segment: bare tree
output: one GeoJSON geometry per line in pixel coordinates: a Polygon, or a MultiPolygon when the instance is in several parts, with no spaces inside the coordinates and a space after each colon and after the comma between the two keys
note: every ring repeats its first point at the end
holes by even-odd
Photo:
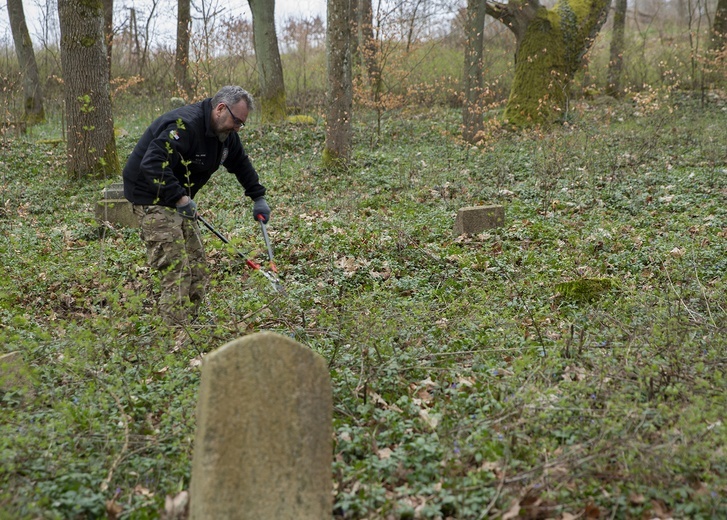
{"type": "Polygon", "coordinates": [[[17,56],[23,79],[24,103],[24,119],[29,125],[45,121],[43,94],[35,55],[26,22],[22,4],[22,0],[8,0],[7,4],[10,24],[17,56]]]}
{"type": "Polygon", "coordinates": [[[247,0],[252,11],[253,23],[253,34],[257,68],[259,72],[261,112],[263,121],[278,121],[286,118],[286,98],[282,65],[275,25],[275,18],[274,14],[275,4],[274,0],[247,0]]]}
{"type": "Polygon", "coordinates": [[[177,24],[176,43],[175,66],[175,79],[178,89],[190,100],[192,96],[192,88],[189,76],[189,58],[191,23],[191,0],[178,0],[177,24]]]}
{"type": "Polygon", "coordinates": [[[372,0],[358,0],[358,10],[357,8],[358,21],[357,25],[359,42],[358,45],[359,51],[363,59],[367,73],[373,101],[377,102],[382,89],[381,79],[382,81],[379,60],[380,55],[378,42],[374,34],[373,11],[372,0]]]}
{"type": "Polygon", "coordinates": [[[626,13],[628,0],[616,0],[615,5],[613,23],[613,32],[610,47],[610,57],[608,69],[608,83],[606,89],[606,93],[614,97],[619,97],[621,93],[621,79],[623,67],[623,60],[625,27],[626,13]]]}
{"type": "Polygon", "coordinates": [[[484,83],[483,76],[483,43],[484,23],[486,14],[485,5],[481,0],[468,0],[465,24],[465,38],[463,86],[464,95],[463,116],[463,137],[467,142],[475,143],[483,129],[483,104],[482,99],[484,83]]]}
{"type": "Polygon", "coordinates": [[[327,67],[328,77],[327,100],[326,141],[323,156],[324,165],[331,167],[344,167],[349,163],[352,141],[352,129],[351,125],[353,94],[352,81],[352,65],[351,46],[352,32],[350,23],[352,12],[352,0],[327,0],[327,67]]]}
{"type": "Polygon", "coordinates": [[[104,16],[102,4],[78,0],[58,0],[58,10],[61,34],[61,58],[65,92],[65,102],[67,113],[67,171],[70,176],[79,178],[90,177],[104,177],[117,174],[119,170],[119,163],[115,144],[106,49],[103,30],[104,16]]]}

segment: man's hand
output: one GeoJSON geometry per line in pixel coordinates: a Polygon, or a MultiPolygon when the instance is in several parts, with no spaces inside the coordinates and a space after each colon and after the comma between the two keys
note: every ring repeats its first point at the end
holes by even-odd
{"type": "Polygon", "coordinates": [[[177,201],[176,210],[178,214],[184,218],[194,220],[197,216],[197,205],[189,196],[184,196],[177,201]]]}
{"type": "Polygon", "coordinates": [[[271,210],[264,197],[260,197],[254,200],[253,213],[253,217],[255,221],[261,221],[267,224],[269,219],[271,210]]]}

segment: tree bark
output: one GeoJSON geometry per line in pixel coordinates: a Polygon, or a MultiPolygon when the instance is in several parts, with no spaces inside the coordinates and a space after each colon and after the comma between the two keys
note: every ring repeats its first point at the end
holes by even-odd
{"type": "Polygon", "coordinates": [[[715,14],[712,30],[712,37],[710,43],[710,47],[712,50],[719,51],[723,50],[727,44],[727,0],[718,0],[718,2],[715,14]]]}
{"type": "Polygon", "coordinates": [[[109,82],[111,79],[112,54],[114,33],[113,26],[113,0],[102,0],[104,12],[104,35],[106,46],[106,52],[108,64],[108,68],[109,82]]]}
{"type": "Polygon", "coordinates": [[[277,121],[284,120],[287,114],[286,105],[286,97],[283,72],[275,26],[275,19],[274,14],[275,4],[274,0],[247,0],[252,11],[253,25],[253,39],[260,85],[260,97],[262,117],[263,121],[277,121]]]}
{"type": "Polygon", "coordinates": [[[379,47],[374,32],[372,0],[358,0],[357,12],[358,14],[358,45],[365,67],[371,98],[374,103],[378,102],[382,89],[382,78],[379,63],[379,47]]]}
{"type": "Polygon", "coordinates": [[[464,95],[463,114],[463,137],[467,142],[475,144],[484,128],[483,117],[483,106],[482,99],[484,83],[483,74],[483,43],[484,23],[486,14],[485,5],[481,0],[468,0],[467,4],[465,24],[465,38],[463,88],[464,95]]]}
{"type": "Polygon", "coordinates": [[[541,6],[537,0],[511,0],[507,5],[494,2],[487,2],[487,13],[506,25],[516,36],[515,74],[505,111],[505,119],[514,126],[521,127],[550,123],[566,117],[569,109],[570,84],[593,40],[605,20],[611,0],[558,0],[551,10],[541,6]]]}
{"type": "Polygon", "coordinates": [[[628,0],[616,0],[613,21],[613,32],[610,47],[610,57],[608,71],[608,83],[606,89],[607,94],[614,97],[620,97],[621,93],[621,80],[623,64],[624,41],[626,13],[628,0]]]}
{"type": "Polygon", "coordinates": [[[327,73],[328,77],[327,96],[326,141],[323,156],[323,162],[325,167],[345,167],[350,159],[352,139],[352,130],[351,123],[353,92],[352,83],[351,44],[352,34],[350,20],[353,0],[328,0],[327,7],[327,73]]]}
{"type": "Polygon", "coordinates": [[[24,107],[23,119],[30,125],[45,121],[43,92],[40,81],[38,68],[23,9],[22,0],[8,0],[7,4],[9,19],[18,61],[22,73],[23,83],[24,107]]]}
{"type": "Polygon", "coordinates": [[[177,87],[181,94],[185,96],[187,102],[189,102],[193,96],[192,87],[189,77],[189,54],[191,27],[191,0],[178,0],[177,27],[176,42],[175,65],[175,79],[177,87]]]}
{"type": "Polygon", "coordinates": [[[67,114],[67,171],[70,177],[81,178],[89,177],[102,178],[118,174],[119,165],[114,136],[114,129],[108,75],[108,64],[103,29],[104,22],[103,5],[100,0],[58,0],[58,11],[61,34],[60,50],[65,92],[65,103],[67,114]]]}

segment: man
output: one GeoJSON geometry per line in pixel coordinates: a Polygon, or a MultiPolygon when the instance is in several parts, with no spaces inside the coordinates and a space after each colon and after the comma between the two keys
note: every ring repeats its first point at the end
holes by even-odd
{"type": "Polygon", "coordinates": [[[205,254],[197,221],[195,196],[221,164],[234,174],[253,202],[253,218],[268,222],[270,209],[264,197],[266,190],[259,182],[258,175],[243,147],[238,134],[254,107],[251,95],[239,86],[225,86],[211,98],[173,110],[159,117],[149,126],[132,152],[123,170],[124,195],[134,206],[134,212],[140,220],[142,237],[146,244],[148,264],[161,272],[162,279],[159,309],[165,321],[171,325],[183,324],[195,316],[204,297],[209,279],[205,254]]]}

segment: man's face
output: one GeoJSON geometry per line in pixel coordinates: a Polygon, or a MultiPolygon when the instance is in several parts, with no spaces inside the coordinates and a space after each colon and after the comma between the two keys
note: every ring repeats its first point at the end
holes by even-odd
{"type": "Polygon", "coordinates": [[[238,132],[244,125],[249,113],[247,103],[243,100],[240,101],[234,105],[228,105],[224,103],[220,103],[213,109],[212,122],[212,129],[220,141],[224,142],[232,131],[238,132]]]}

